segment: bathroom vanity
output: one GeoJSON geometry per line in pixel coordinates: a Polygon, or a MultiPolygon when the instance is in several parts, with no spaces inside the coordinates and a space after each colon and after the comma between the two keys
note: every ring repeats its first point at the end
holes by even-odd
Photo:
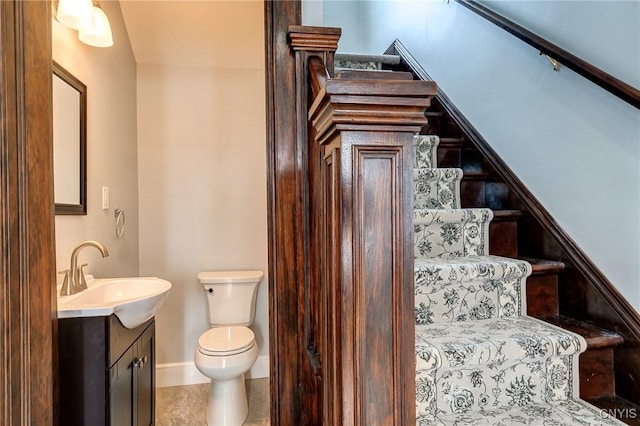
{"type": "Polygon", "coordinates": [[[94,425],[133,426],[154,424],[155,378],[155,322],[153,318],[132,329],[126,328],[115,315],[72,318],[59,318],[58,323],[60,424],[65,426],[94,425]]]}

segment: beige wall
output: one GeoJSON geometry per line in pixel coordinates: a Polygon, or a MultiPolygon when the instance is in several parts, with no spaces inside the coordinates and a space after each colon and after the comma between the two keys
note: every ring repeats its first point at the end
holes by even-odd
{"type": "MultiPolygon", "coordinates": [[[[178,66],[154,64],[138,64],[138,147],[140,199],[140,273],[158,275],[172,282],[173,286],[169,296],[157,317],[157,359],[160,370],[166,366],[193,372],[192,363],[198,337],[209,328],[205,295],[197,279],[198,271],[255,268],[267,272],[266,156],[265,128],[264,69],[178,66]]],[[[266,277],[259,289],[254,329],[261,356],[256,366],[263,370],[255,375],[266,375],[268,347],[267,281],[266,277]]],[[[262,28],[255,28],[255,34],[256,54],[262,55],[262,28]]],[[[161,373],[158,381],[163,384],[161,373]]]]}
{"type": "Polygon", "coordinates": [[[88,46],[78,41],[77,32],[63,26],[54,20],[52,24],[53,40],[53,59],[87,85],[87,182],[87,216],[55,216],[57,269],[61,270],[69,268],[69,257],[74,246],[81,241],[92,239],[102,242],[110,252],[110,256],[103,260],[96,249],[88,248],[80,255],[80,261],[89,263],[86,271],[100,277],[138,275],[138,184],[136,134],[136,66],[118,2],[104,1],[101,5],[110,19],[114,40],[114,46],[106,49],[88,46]],[[117,206],[126,212],[126,231],[122,239],[115,239],[113,211],[117,206]],[[101,186],[110,187],[110,209],[102,211],[101,186]]]}
{"type": "MultiPolygon", "coordinates": [[[[112,255],[104,260],[91,247],[82,253],[81,260],[90,264],[88,271],[100,277],[112,276],[151,275],[168,279],[174,285],[156,318],[158,378],[159,385],[203,381],[192,364],[197,339],[208,327],[205,296],[197,280],[197,273],[206,270],[239,269],[259,269],[266,272],[259,290],[254,330],[260,350],[260,357],[252,372],[255,377],[268,375],[268,309],[265,107],[263,25],[249,25],[235,48],[251,59],[240,62],[215,56],[226,65],[186,66],[135,62],[118,2],[103,1],[102,5],[110,20],[114,35],[115,47],[103,49],[86,46],[78,41],[76,32],[53,22],[53,58],[88,86],[88,216],[56,216],[57,270],[68,269],[70,251],[79,241],[94,239],[106,244],[112,255]],[[113,209],[120,206],[126,213],[126,231],[123,239],[115,239],[113,209]],[[101,208],[101,186],[110,186],[112,207],[105,212],[101,208]]],[[[250,22],[262,23],[262,3],[242,3],[240,10],[250,22]]]]}

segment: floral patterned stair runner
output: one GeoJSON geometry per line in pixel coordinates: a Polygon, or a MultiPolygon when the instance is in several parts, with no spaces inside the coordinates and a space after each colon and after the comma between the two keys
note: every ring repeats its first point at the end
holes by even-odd
{"type": "Polygon", "coordinates": [[[494,213],[487,209],[461,209],[459,190],[462,171],[458,169],[437,169],[436,152],[438,141],[437,136],[417,136],[414,140],[415,167],[414,172],[414,223],[416,350],[416,406],[417,424],[424,425],[565,425],[578,424],[587,425],[620,424],[617,420],[601,416],[599,410],[578,398],[578,355],[586,349],[586,343],[582,337],[526,315],[525,283],[532,267],[525,261],[488,255],[488,228],[494,213]]]}

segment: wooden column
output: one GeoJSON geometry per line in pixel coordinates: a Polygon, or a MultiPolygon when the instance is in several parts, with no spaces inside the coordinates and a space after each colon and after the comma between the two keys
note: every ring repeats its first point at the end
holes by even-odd
{"type": "Polygon", "coordinates": [[[333,80],[328,81],[315,100],[309,113],[318,156],[317,184],[320,198],[310,211],[318,215],[318,237],[310,250],[311,259],[319,259],[317,290],[311,295],[316,297],[314,322],[321,339],[317,342],[324,399],[323,425],[415,425],[415,355],[414,350],[412,180],[412,137],[426,122],[424,112],[436,90],[434,82],[367,80],[333,80]]]}
{"type": "Polygon", "coordinates": [[[320,418],[327,418],[334,408],[326,404],[327,398],[323,393],[320,357],[318,353],[323,334],[319,328],[320,304],[317,284],[322,261],[312,250],[319,242],[318,223],[315,216],[319,208],[316,201],[318,197],[317,187],[314,183],[314,178],[317,174],[317,164],[310,160],[318,157],[319,146],[310,142],[309,133],[313,134],[313,129],[309,129],[307,115],[312,98],[312,91],[310,87],[309,62],[324,64],[333,71],[333,57],[341,32],[340,28],[290,26],[288,32],[289,44],[295,56],[296,77],[295,81],[296,95],[296,118],[297,140],[300,144],[299,154],[302,179],[300,190],[300,200],[302,208],[301,224],[303,232],[299,234],[304,244],[304,276],[298,291],[298,322],[299,374],[301,398],[301,424],[318,424],[320,418]]]}
{"type": "Polygon", "coordinates": [[[1,157],[0,178],[0,230],[2,249],[0,270],[0,425],[54,425],[55,320],[56,314],[54,244],[54,214],[53,191],[51,51],[51,4],[47,1],[7,1],[0,2],[0,153],[1,157]]]}
{"type": "Polygon", "coordinates": [[[302,240],[296,237],[302,233],[300,225],[302,212],[297,188],[301,185],[301,176],[298,151],[301,147],[296,137],[295,58],[287,43],[287,30],[290,25],[301,23],[301,1],[283,1],[265,0],[266,100],[268,215],[269,322],[270,385],[271,405],[271,425],[300,425],[300,399],[298,365],[298,291],[304,275],[302,240]]]}

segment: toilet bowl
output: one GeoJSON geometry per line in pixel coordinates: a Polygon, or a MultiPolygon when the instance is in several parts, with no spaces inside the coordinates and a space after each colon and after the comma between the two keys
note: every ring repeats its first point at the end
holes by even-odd
{"type": "Polygon", "coordinates": [[[199,371],[211,380],[207,409],[207,426],[241,426],[247,417],[248,411],[244,375],[255,363],[259,352],[254,333],[249,327],[254,321],[257,288],[263,276],[263,271],[215,271],[198,273],[198,279],[204,288],[208,304],[210,329],[203,333],[198,340],[194,361],[199,371]]]}
{"type": "Polygon", "coordinates": [[[242,425],[248,414],[248,405],[245,387],[244,375],[254,364],[258,355],[258,350],[253,332],[247,327],[241,326],[211,328],[199,338],[195,358],[195,364],[200,372],[211,379],[211,384],[207,409],[207,425],[212,426],[221,426],[242,425]]]}

